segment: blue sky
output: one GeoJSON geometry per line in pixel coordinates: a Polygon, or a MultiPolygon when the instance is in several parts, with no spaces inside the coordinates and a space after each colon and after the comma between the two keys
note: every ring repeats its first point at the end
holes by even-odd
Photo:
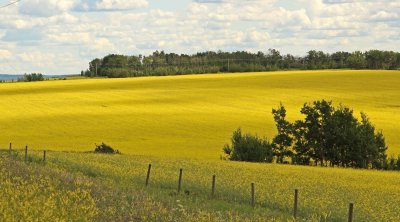
{"type": "MultiPolygon", "coordinates": [[[[198,51],[215,50],[234,51],[238,50],[257,51],[266,51],[270,48],[278,49],[283,53],[291,53],[297,55],[303,55],[311,49],[322,50],[327,52],[364,50],[375,49],[400,51],[400,0],[393,1],[349,0],[175,0],[21,0],[21,2],[0,10],[0,73],[20,73],[41,72],[47,74],[79,73],[81,69],[86,69],[90,60],[96,57],[102,57],[110,53],[116,53],[133,55],[148,54],[155,50],[182,53],[193,53],[198,51]]],[[[1,6],[14,0],[0,0],[1,6]]]]}

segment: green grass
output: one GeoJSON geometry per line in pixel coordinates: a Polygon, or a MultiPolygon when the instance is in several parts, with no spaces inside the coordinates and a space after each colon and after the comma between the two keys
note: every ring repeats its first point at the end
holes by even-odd
{"type": "MultiPolygon", "coordinates": [[[[12,159],[6,158],[7,154],[4,150],[1,154],[2,184],[6,184],[0,203],[5,203],[12,197],[21,200],[14,204],[12,209],[6,208],[8,212],[17,211],[23,204],[27,215],[33,215],[37,212],[45,211],[50,215],[61,215],[56,218],[69,218],[67,214],[77,210],[72,216],[81,220],[104,221],[127,220],[135,220],[136,216],[151,218],[144,221],[291,221],[292,217],[294,189],[299,189],[299,221],[346,221],[349,202],[355,203],[354,221],[399,221],[400,201],[398,181],[400,181],[400,174],[396,172],[296,166],[272,164],[262,164],[213,160],[186,160],[181,158],[140,156],[58,152],[48,152],[46,163],[41,162],[42,153],[29,151],[30,161],[23,163],[23,151],[19,151],[12,159]],[[255,182],[256,209],[250,207],[250,182],[255,182]],[[182,191],[179,195],[177,190],[179,168],[183,168],[182,191]],[[211,177],[216,174],[216,197],[211,199],[211,177]],[[149,187],[144,186],[148,163],[152,163],[149,187]],[[58,199],[65,201],[67,206],[53,205],[46,207],[38,201],[57,203],[58,199]],[[71,202],[74,198],[78,200],[76,206],[71,202]],[[21,186],[18,181],[27,181],[21,186]],[[11,180],[15,183],[3,183],[11,180]],[[82,212],[77,211],[82,206],[82,212]]],[[[15,216],[11,213],[2,219],[16,218],[24,221],[24,215],[15,216]]],[[[8,205],[0,204],[0,210],[8,205]]],[[[44,218],[37,214],[35,218],[44,218]]]]}
{"type": "Polygon", "coordinates": [[[47,149],[85,151],[94,149],[94,143],[106,142],[125,153],[144,155],[186,157],[204,159],[219,159],[223,145],[228,142],[233,130],[240,126],[245,131],[270,138],[276,133],[270,110],[281,102],[287,107],[289,120],[301,118],[299,111],[303,103],[319,99],[333,100],[337,106],[340,102],[353,108],[356,113],[362,111],[366,112],[378,129],[382,129],[389,146],[389,154],[400,155],[400,139],[398,135],[400,119],[400,71],[350,71],[302,71],[232,74],[218,74],[118,79],[79,79],[75,80],[4,84],[0,84],[0,141],[6,146],[10,140],[17,148],[27,144],[34,149],[47,149]]]}

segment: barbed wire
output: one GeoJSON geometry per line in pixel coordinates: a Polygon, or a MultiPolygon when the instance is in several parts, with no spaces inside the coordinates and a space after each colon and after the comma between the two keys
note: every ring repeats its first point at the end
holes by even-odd
{"type": "Polygon", "coordinates": [[[13,5],[21,1],[22,0],[15,0],[15,1],[8,3],[4,5],[2,5],[1,4],[0,9],[5,8],[9,6],[13,5]]]}

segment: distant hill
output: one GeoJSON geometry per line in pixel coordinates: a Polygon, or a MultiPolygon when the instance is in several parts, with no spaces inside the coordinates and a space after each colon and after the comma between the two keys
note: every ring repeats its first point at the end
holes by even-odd
{"type": "MultiPolygon", "coordinates": [[[[23,75],[7,74],[0,74],[0,81],[3,80],[9,81],[14,80],[18,80],[18,79],[23,77],[23,75]]],[[[66,74],[64,75],[45,75],[46,78],[62,78],[72,76],[77,76],[80,74],[66,74]]]]}
{"type": "Polygon", "coordinates": [[[0,80],[16,80],[22,77],[24,75],[16,75],[4,74],[0,74],[0,80]]]}

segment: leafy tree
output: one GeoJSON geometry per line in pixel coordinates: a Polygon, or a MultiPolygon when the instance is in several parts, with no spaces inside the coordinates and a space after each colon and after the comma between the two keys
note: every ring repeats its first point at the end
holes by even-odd
{"type": "Polygon", "coordinates": [[[293,133],[294,142],[293,148],[294,152],[293,154],[292,163],[296,164],[305,165],[309,165],[311,160],[312,155],[311,150],[308,145],[308,143],[304,135],[306,135],[307,131],[306,125],[303,121],[297,120],[293,125],[292,133],[293,133]]]}
{"type": "Polygon", "coordinates": [[[382,132],[376,132],[375,128],[364,113],[361,113],[361,122],[358,126],[358,131],[360,139],[360,144],[359,144],[361,152],[360,153],[362,161],[357,164],[358,167],[362,167],[364,168],[368,167],[377,168],[381,168],[383,163],[386,159],[386,155],[385,153],[387,149],[384,138],[382,132]]]}
{"type": "Polygon", "coordinates": [[[282,56],[281,56],[279,51],[275,49],[269,49],[267,54],[266,57],[267,60],[269,65],[269,70],[278,70],[280,68],[280,64],[282,60],[282,56]]]}
{"type": "Polygon", "coordinates": [[[304,105],[300,112],[306,116],[303,125],[305,128],[304,134],[305,146],[310,150],[311,158],[315,159],[316,165],[319,161],[322,167],[326,154],[325,145],[326,147],[326,123],[328,119],[332,113],[332,109],[331,103],[324,100],[320,101],[315,101],[311,104],[304,104],[304,105]]]}
{"type": "Polygon", "coordinates": [[[97,58],[93,60],[89,63],[89,69],[87,75],[89,75],[89,77],[92,77],[101,76],[102,66],[102,61],[104,60],[100,59],[97,58]]]}
{"type": "Polygon", "coordinates": [[[350,166],[360,162],[362,157],[360,155],[362,151],[357,144],[358,141],[357,136],[357,119],[353,115],[353,110],[343,106],[340,106],[336,109],[331,109],[332,114],[327,118],[325,128],[325,136],[326,140],[325,147],[326,160],[332,165],[350,166]]]}
{"type": "Polygon", "coordinates": [[[281,104],[280,105],[277,109],[272,109],[272,113],[275,121],[278,133],[273,139],[272,142],[272,146],[274,153],[277,158],[277,163],[283,163],[285,155],[286,156],[292,156],[291,146],[293,141],[292,135],[291,130],[292,132],[292,124],[291,124],[285,119],[286,117],[286,111],[285,107],[281,104]]]}

